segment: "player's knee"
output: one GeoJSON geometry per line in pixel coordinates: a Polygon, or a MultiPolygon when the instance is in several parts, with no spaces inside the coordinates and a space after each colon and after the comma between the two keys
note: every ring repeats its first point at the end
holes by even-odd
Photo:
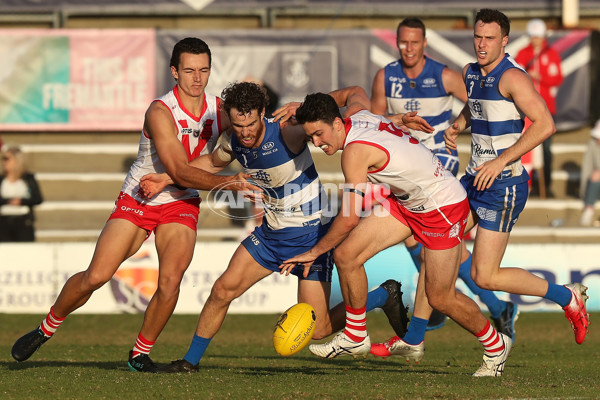
{"type": "Polygon", "coordinates": [[[179,293],[180,284],[182,279],[182,274],[163,274],[158,281],[158,289],[162,294],[167,295],[174,295],[179,293]]]}
{"type": "Polygon", "coordinates": [[[348,252],[343,251],[343,248],[336,248],[333,254],[334,262],[337,268],[342,269],[352,268],[355,258],[349,255],[348,252]]]}
{"type": "Polygon", "coordinates": [[[428,292],[427,295],[428,301],[431,307],[443,313],[447,313],[445,311],[448,306],[449,300],[446,296],[439,292],[434,290],[435,291],[428,292]]]}
{"type": "Polygon", "coordinates": [[[488,274],[484,274],[473,272],[472,275],[473,280],[477,285],[479,287],[482,289],[489,290],[496,290],[492,276],[488,274]]]}
{"type": "Polygon", "coordinates": [[[239,297],[237,291],[233,290],[225,285],[223,283],[220,279],[217,279],[212,288],[209,298],[212,301],[217,301],[223,303],[231,303],[235,298],[239,297]]]}
{"type": "Polygon", "coordinates": [[[111,279],[111,276],[105,273],[93,271],[87,271],[83,274],[82,285],[84,290],[88,291],[92,291],[96,290],[101,287],[111,279]]]}

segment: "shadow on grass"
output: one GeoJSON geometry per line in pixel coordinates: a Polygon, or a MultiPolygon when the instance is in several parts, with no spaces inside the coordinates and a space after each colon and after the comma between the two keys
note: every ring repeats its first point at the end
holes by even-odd
{"type": "Polygon", "coordinates": [[[112,370],[118,370],[129,371],[126,361],[121,360],[119,361],[88,361],[84,362],[76,361],[30,361],[18,363],[19,362],[0,362],[0,369],[4,368],[13,371],[20,371],[35,368],[41,368],[46,367],[55,368],[66,367],[70,368],[74,367],[95,369],[112,370]]]}

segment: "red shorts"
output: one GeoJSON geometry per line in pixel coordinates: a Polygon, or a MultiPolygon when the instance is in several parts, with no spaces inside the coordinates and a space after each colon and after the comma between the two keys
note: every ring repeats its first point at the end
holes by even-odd
{"type": "Polygon", "coordinates": [[[468,201],[466,198],[461,202],[442,207],[438,209],[425,213],[415,213],[410,211],[398,203],[392,195],[388,199],[389,208],[386,207],[394,217],[411,229],[415,239],[428,249],[437,250],[442,250],[451,248],[457,245],[462,241],[470,209],[468,201]]]}
{"type": "Polygon", "coordinates": [[[176,201],[167,204],[151,206],[139,202],[129,195],[121,192],[118,198],[115,202],[115,207],[109,219],[125,219],[146,230],[149,234],[156,229],[157,225],[169,223],[179,223],[188,226],[196,232],[199,212],[200,198],[196,198],[176,201]]]}

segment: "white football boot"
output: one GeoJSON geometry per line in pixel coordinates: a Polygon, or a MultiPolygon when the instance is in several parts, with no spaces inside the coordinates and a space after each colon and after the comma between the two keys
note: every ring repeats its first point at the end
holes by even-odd
{"type": "Polygon", "coordinates": [[[309,350],[315,355],[324,358],[334,358],[341,355],[347,355],[351,356],[355,359],[361,355],[364,359],[369,354],[371,343],[370,339],[368,335],[360,342],[355,342],[349,339],[344,333],[344,331],[340,331],[330,342],[322,344],[314,344],[309,346],[309,350]]]}
{"type": "Polygon", "coordinates": [[[511,338],[506,335],[499,333],[504,341],[505,347],[503,351],[499,354],[494,356],[489,356],[484,353],[483,359],[483,363],[479,368],[473,375],[474,377],[493,376],[501,376],[503,372],[504,368],[505,362],[508,357],[513,343],[511,338]]]}

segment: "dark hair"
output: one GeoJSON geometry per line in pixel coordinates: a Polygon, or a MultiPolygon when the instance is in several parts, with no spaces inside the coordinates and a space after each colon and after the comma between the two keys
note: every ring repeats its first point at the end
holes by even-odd
{"type": "Polygon", "coordinates": [[[202,40],[198,38],[192,37],[188,37],[183,39],[176,43],[173,49],[170,61],[170,66],[173,67],[178,68],[180,61],[181,53],[202,54],[207,54],[209,59],[209,67],[211,66],[212,60],[211,52],[209,46],[202,40]]]}
{"type": "Polygon", "coordinates": [[[400,22],[397,28],[397,36],[399,36],[400,29],[403,27],[412,28],[416,28],[421,29],[423,33],[423,37],[427,36],[426,35],[426,29],[425,25],[421,19],[413,17],[409,17],[407,18],[406,18],[400,22]]]}
{"type": "Polygon", "coordinates": [[[303,103],[296,111],[296,120],[301,124],[308,122],[314,122],[321,121],[331,125],[336,118],[342,118],[338,107],[335,100],[330,95],[322,93],[314,93],[306,96],[303,103]]]}
{"type": "Polygon", "coordinates": [[[502,35],[504,36],[508,36],[510,32],[510,21],[506,15],[501,12],[497,10],[489,9],[482,9],[475,15],[475,25],[479,20],[486,24],[489,23],[496,22],[500,26],[502,35]]]}
{"type": "Polygon", "coordinates": [[[229,85],[223,90],[221,96],[223,101],[221,106],[225,112],[229,115],[231,109],[234,108],[244,115],[248,114],[255,110],[261,113],[266,106],[268,101],[266,90],[258,84],[251,82],[237,82],[229,85]]]}

